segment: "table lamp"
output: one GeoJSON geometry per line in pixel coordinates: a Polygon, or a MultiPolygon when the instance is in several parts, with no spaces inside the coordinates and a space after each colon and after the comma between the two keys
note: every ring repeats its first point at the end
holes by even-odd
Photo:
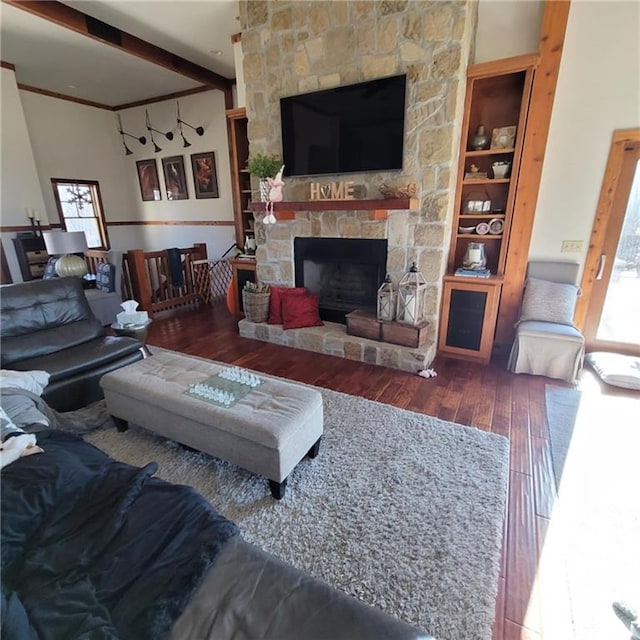
{"type": "Polygon", "coordinates": [[[43,236],[47,253],[53,256],[60,256],[56,263],[55,270],[59,277],[74,276],[81,278],[89,272],[84,258],[73,254],[83,254],[88,248],[84,231],[71,232],[53,231],[48,232],[43,232],[43,236]]]}

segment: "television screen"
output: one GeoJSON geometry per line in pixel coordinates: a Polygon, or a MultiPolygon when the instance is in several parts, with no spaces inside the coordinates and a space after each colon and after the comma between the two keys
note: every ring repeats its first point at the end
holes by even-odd
{"type": "Polygon", "coordinates": [[[284,173],[288,176],[299,176],[402,169],[405,109],[406,75],[400,75],[280,99],[282,132],[284,173]]]}

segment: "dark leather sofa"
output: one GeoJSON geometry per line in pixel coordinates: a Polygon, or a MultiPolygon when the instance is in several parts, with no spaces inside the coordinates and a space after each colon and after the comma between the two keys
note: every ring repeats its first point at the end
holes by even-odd
{"type": "Polygon", "coordinates": [[[133,338],[106,336],[104,328],[91,311],[79,278],[72,277],[27,282],[3,287],[0,291],[0,343],[2,368],[22,371],[46,370],[51,376],[42,396],[50,406],[59,411],[71,411],[103,397],[98,381],[107,372],[143,358],[141,343],[133,338]]]}

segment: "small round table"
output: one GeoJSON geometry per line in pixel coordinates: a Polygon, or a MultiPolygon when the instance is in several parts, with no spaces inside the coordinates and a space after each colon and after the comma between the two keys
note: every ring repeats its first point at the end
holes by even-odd
{"type": "Polygon", "coordinates": [[[146,345],[146,342],[148,333],[148,329],[152,321],[150,318],[144,324],[134,325],[120,325],[119,323],[115,322],[110,325],[112,329],[117,336],[123,336],[135,338],[142,343],[142,352],[145,358],[152,355],[146,345]]]}

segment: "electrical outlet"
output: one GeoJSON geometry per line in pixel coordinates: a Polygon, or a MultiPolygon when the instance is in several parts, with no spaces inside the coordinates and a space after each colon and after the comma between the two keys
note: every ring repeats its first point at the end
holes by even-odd
{"type": "Polygon", "coordinates": [[[561,250],[563,252],[569,252],[574,253],[582,251],[583,241],[573,240],[563,240],[561,250]]]}

